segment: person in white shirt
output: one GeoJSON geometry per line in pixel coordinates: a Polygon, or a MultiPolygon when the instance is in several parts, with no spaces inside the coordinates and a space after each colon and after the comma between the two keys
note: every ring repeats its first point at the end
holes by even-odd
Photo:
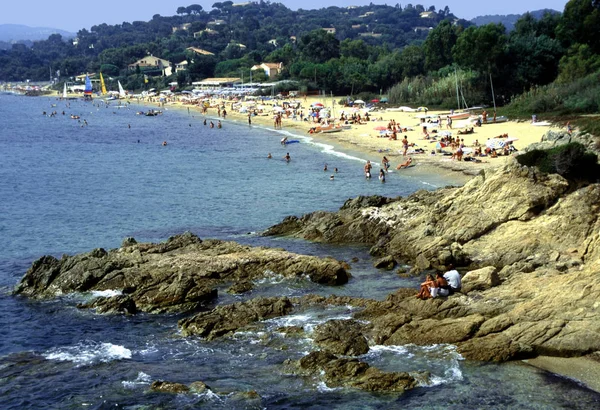
{"type": "Polygon", "coordinates": [[[447,280],[450,286],[450,294],[460,291],[462,286],[461,278],[459,273],[451,263],[448,267],[448,271],[444,273],[443,277],[447,280]]]}

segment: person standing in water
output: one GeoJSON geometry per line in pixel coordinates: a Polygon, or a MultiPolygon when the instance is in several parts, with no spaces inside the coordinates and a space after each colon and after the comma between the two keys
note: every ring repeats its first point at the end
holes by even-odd
{"type": "Polygon", "coordinates": [[[372,166],[369,159],[367,162],[364,167],[364,170],[365,176],[367,179],[371,178],[371,172],[372,166]]]}
{"type": "Polygon", "coordinates": [[[284,156],[284,159],[287,161],[285,162],[289,162],[291,159],[289,152],[284,156]]]}
{"type": "Polygon", "coordinates": [[[385,173],[383,169],[380,169],[379,175],[379,179],[382,183],[385,182],[385,173]]]}

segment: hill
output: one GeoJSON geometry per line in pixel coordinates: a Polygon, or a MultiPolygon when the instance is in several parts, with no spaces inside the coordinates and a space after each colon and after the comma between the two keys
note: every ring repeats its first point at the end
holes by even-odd
{"type": "Polygon", "coordinates": [[[46,40],[51,34],[61,34],[62,37],[68,38],[72,38],[76,36],[76,34],[67,31],[54,28],[40,27],[32,27],[24,25],[14,24],[0,24],[0,41],[10,43],[14,43],[28,41],[46,40]]]}
{"type": "MultiPolygon", "coordinates": [[[[506,28],[508,32],[513,30],[516,22],[527,13],[522,14],[496,15],[490,15],[478,16],[470,20],[474,24],[477,26],[483,26],[492,23],[502,23],[506,28]]],[[[560,12],[552,9],[543,9],[527,12],[538,21],[547,13],[554,14],[560,14],[560,12]]]]}

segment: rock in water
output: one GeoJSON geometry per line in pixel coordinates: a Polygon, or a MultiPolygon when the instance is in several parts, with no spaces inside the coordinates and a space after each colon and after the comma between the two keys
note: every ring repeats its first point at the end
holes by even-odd
{"type": "Polygon", "coordinates": [[[109,251],[100,249],[74,256],[64,256],[59,260],[51,256],[45,256],[34,262],[16,288],[15,293],[35,298],[48,298],[74,292],[103,291],[109,290],[118,291],[120,295],[100,299],[80,306],[94,308],[101,312],[121,312],[134,313],[138,311],[154,313],[187,311],[195,309],[217,297],[216,286],[233,282],[232,288],[238,291],[249,290],[251,281],[277,274],[289,278],[305,276],[318,283],[328,285],[341,285],[348,281],[349,275],[344,264],[332,258],[322,258],[295,254],[279,249],[245,246],[232,242],[213,240],[202,240],[190,232],[170,238],[161,244],[137,243],[132,237],[126,240],[123,247],[109,251]]]}

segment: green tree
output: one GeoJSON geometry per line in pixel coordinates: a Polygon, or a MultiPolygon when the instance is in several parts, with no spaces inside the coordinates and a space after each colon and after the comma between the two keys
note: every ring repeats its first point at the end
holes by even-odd
{"type": "Polygon", "coordinates": [[[501,24],[489,24],[484,26],[476,27],[471,26],[461,33],[456,42],[452,50],[453,59],[460,67],[472,69],[481,73],[485,73],[489,71],[494,73],[499,65],[500,59],[504,56],[507,39],[505,33],[505,27],[501,24]]]}
{"type": "Polygon", "coordinates": [[[448,20],[443,20],[434,29],[430,31],[423,45],[423,49],[425,57],[425,69],[428,71],[436,71],[445,66],[451,65],[453,61],[452,56],[452,49],[456,43],[458,36],[458,29],[448,20]]]}
{"type": "Polygon", "coordinates": [[[298,42],[298,48],[303,58],[309,61],[317,63],[322,63],[334,58],[338,58],[340,55],[340,45],[338,40],[331,34],[321,29],[317,29],[303,35],[298,42]]]}
{"type": "Polygon", "coordinates": [[[562,18],[557,28],[557,36],[566,48],[574,44],[588,44],[594,53],[600,53],[600,37],[598,34],[598,27],[600,27],[600,9],[593,7],[591,0],[570,0],[565,7],[562,18]]]}
{"type": "Polygon", "coordinates": [[[588,45],[580,44],[571,47],[567,55],[563,56],[560,60],[559,65],[559,73],[557,78],[557,82],[562,83],[569,83],[576,79],[585,77],[587,75],[596,72],[600,69],[600,55],[594,53],[588,45]]]}

